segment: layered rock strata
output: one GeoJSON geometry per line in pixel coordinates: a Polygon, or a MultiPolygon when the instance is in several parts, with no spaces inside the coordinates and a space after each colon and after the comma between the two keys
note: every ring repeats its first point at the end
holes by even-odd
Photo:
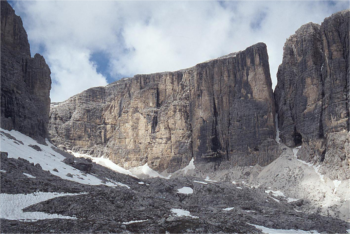
{"type": "Polygon", "coordinates": [[[335,14],[325,19],[321,25],[310,23],[303,26],[286,41],[284,48],[283,61],[279,68],[277,76],[278,82],[275,91],[276,106],[279,119],[279,127],[281,140],[287,145],[293,147],[303,144],[299,156],[306,160],[324,162],[325,167],[332,165],[332,177],[350,178],[349,167],[350,160],[349,145],[349,109],[350,96],[349,89],[350,81],[349,58],[350,11],[346,10],[335,14]]]}
{"type": "Polygon", "coordinates": [[[275,139],[274,117],[275,109],[266,45],[259,43],[244,50],[179,71],[140,75],[115,82],[105,87],[92,88],[72,97],[66,101],[51,106],[49,129],[52,141],[62,148],[98,156],[105,156],[122,166],[127,168],[146,164],[155,170],[172,172],[185,166],[193,158],[198,162],[214,161],[219,163],[225,160],[231,165],[266,165],[277,157],[277,149],[275,139]]]}
{"type": "Polygon", "coordinates": [[[37,53],[32,59],[26,32],[23,26],[21,18],[17,16],[11,6],[5,1],[1,1],[1,95],[1,128],[9,130],[15,129],[40,141],[42,141],[48,134],[47,127],[50,108],[50,97],[49,97],[51,86],[50,70],[43,57],[37,53]]]}

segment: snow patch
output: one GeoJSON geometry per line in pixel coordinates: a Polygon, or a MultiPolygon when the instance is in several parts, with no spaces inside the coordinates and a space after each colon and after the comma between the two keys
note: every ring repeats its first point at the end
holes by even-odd
{"type": "Polygon", "coordinates": [[[278,125],[278,114],[276,114],[275,117],[276,132],[276,138],[275,139],[278,144],[280,144],[280,139],[279,135],[280,133],[278,125]]]}
{"type": "MultiPolygon", "coordinates": [[[[293,202],[299,200],[299,199],[292,198],[286,197],[282,191],[281,191],[265,190],[265,193],[272,193],[273,196],[285,197],[286,198],[288,203],[293,202]]],[[[279,200],[272,198],[275,200],[279,202],[280,202],[279,200]]]]}
{"type": "Polygon", "coordinates": [[[190,170],[194,170],[195,168],[194,162],[194,158],[192,158],[188,165],[182,169],[181,169],[184,173],[184,175],[186,175],[189,169],[190,170]]]}
{"type": "Polygon", "coordinates": [[[200,181],[193,181],[196,183],[204,184],[208,184],[208,183],[200,181]]]}
{"type": "Polygon", "coordinates": [[[234,207],[227,207],[229,208],[224,208],[223,211],[230,211],[234,209],[234,207]]]}
{"type": "Polygon", "coordinates": [[[117,182],[108,178],[106,178],[109,182],[118,186],[125,187],[129,189],[131,188],[127,185],[119,182],[117,182]]]}
{"type": "Polygon", "coordinates": [[[196,216],[192,216],[189,211],[188,211],[181,209],[177,209],[173,208],[172,207],[171,212],[175,214],[175,216],[180,217],[184,217],[182,216],[194,218],[200,218],[196,216]]]}
{"type": "Polygon", "coordinates": [[[134,220],[136,221],[123,222],[122,224],[126,225],[135,223],[139,223],[149,221],[147,220],[134,220]]]}
{"type": "Polygon", "coordinates": [[[184,194],[193,194],[193,189],[189,187],[184,187],[180,189],[179,188],[177,193],[184,194]]]}
{"type": "Polygon", "coordinates": [[[48,219],[76,219],[76,217],[64,216],[57,214],[49,214],[42,212],[23,212],[23,209],[32,205],[51,199],[59,197],[68,196],[73,196],[80,195],[88,193],[80,193],[76,194],[68,193],[48,193],[38,192],[40,193],[24,194],[0,194],[0,204],[1,208],[0,213],[0,218],[11,220],[18,220],[28,222],[39,220],[48,219]]]}
{"type": "Polygon", "coordinates": [[[145,175],[149,176],[151,178],[159,177],[160,178],[166,179],[170,179],[171,175],[170,175],[166,177],[160,174],[152,169],[148,166],[148,163],[145,164],[145,165],[137,167],[131,168],[130,171],[132,174],[138,177],[138,176],[145,175]]]}
{"type": "Polygon", "coordinates": [[[280,196],[285,197],[284,193],[280,191],[266,190],[265,189],[265,193],[269,193],[267,194],[271,193],[275,196],[280,196]]]}
{"type": "Polygon", "coordinates": [[[268,234],[296,234],[294,233],[303,234],[318,234],[320,233],[315,230],[308,231],[291,229],[287,230],[288,229],[273,229],[262,226],[252,224],[248,223],[246,223],[257,228],[258,229],[260,229],[263,233],[268,234]]]}
{"type": "Polygon", "coordinates": [[[298,147],[293,148],[293,150],[292,150],[295,158],[297,158],[297,154],[301,147],[302,146],[298,146],[298,147]]]}
{"type": "Polygon", "coordinates": [[[143,182],[138,182],[138,184],[142,185],[146,184],[143,182]]]}
{"type": "Polygon", "coordinates": [[[0,172],[5,173],[7,172],[4,170],[0,170],[0,172]]]}
{"type": "Polygon", "coordinates": [[[296,201],[298,201],[300,199],[290,198],[288,196],[287,201],[288,203],[296,201]]]}
{"type": "Polygon", "coordinates": [[[242,187],[235,187],[238,189],[242,189],[242,187]]]}
{"type": "Polygon", "coordinates": [[[26,173],[23,173],[23,175],[27,176],[29,178],[36,178],[36,177],[26,173]]]}

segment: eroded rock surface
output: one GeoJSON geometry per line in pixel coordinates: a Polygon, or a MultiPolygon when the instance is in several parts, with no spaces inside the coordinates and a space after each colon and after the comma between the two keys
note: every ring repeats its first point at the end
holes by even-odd
{"type": "Polygon", "coordinates": [[[269,69],[267,50],[265,44],[259,43],[244,50],[179,71],[142,75],[120,80],[105,87],[98,87],[87,90],[61,103],[51,106],[49,130],[52,141],[59,147],[96,156],[106,156],[123,167],[128,168],[148,163],[150,167],[159,171],[167,170],[173,172],[188,164],[192,157],[198,162],[230,160],[229,165],[266,165],[277,157],[278,149],[274,140],[275,135],[274,114],[275,108],[269,69]]]}
{"type": "Polygon", "coordinates": [[[42,141],[48,134],[47,128],[50,105],[50,97],[49,97],[51,86],[50,70],[42,56],[37,54],[31,59],[30,48],[26,32],[24,28],[20,17],[16,15],[11,6],[5,1],[1,1],[1,128],[9,130],[14,129],[42,141]]]}
{"type": "Polygon", "coordinates": [[[310,23],[303,26],[285,42],[283,60],[278,71],[278,83],[275,90],[276,107],[279,119],[279,129],[282,142],[291,147],[303,144],[299,157],[306,160],[316,162],[323,162],[327,166],[331,166],[334,180],[338,177],[342,179],[350,178],[349,159],[349,152],[345,150],[348,146],[349,130],[349,86],[350,82],[349,57],[349,31],[350,11],[346,10],[335,14],[325,19],[321,25],[310,23]]]}

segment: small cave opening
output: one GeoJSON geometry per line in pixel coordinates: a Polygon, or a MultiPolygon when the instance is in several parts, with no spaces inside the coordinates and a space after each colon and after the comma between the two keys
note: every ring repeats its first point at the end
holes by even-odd
{"type": "Polygon", "coordinates": [[[295,130],[294,133],[294,143],[295,147],[300,146],[302,143],[302,135],[298,132],[295,130]]]}

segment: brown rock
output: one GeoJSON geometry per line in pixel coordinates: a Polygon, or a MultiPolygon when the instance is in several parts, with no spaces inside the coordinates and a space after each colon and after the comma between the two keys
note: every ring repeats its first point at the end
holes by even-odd
{"type": "Polygon", "coordinates": [[[151,168],[161,171],[167,169],[172,172],[188,164],[193,156],[197,162],[215,161],[220,162],[229,160],[232,165],[266,165],[276,157],[275,148],[267,149],[268,146],[275,146],[274,105],[266,45],[259,43],[241,52],[199,64],[194,67],[174,72],[167,72],[144,75],[137,75],[133,78],[123,79],[104,87],[98,87],[87,90],[61,103],[52,105],[49,128],[51,138],[54,143],[71,150],[98,156],[106,156],[118,164],[126,168],[148,164],[151,168]]]}

